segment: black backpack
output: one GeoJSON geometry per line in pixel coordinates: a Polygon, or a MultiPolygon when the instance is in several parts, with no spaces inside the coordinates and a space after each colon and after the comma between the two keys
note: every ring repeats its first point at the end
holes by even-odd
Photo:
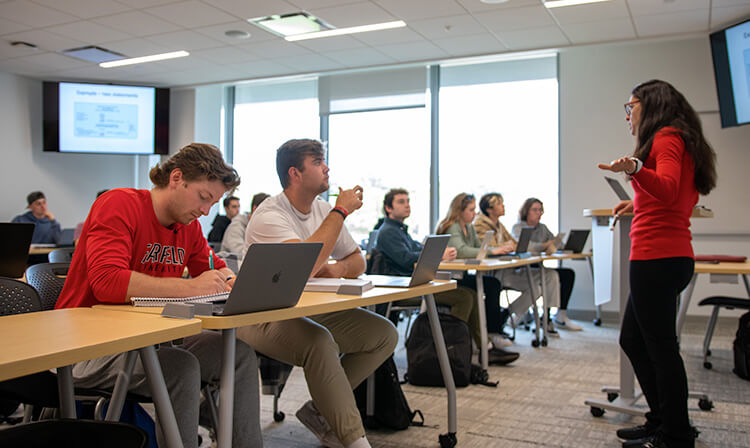
{"type": "Polygon", "coordinates": [[[375,413],[372,419],[366,416],[367,398],[367,380],[359,385],[354,391],[355,399],[365,427],[369,429],[376,429],[384,427],[396,430],[403,430],[411,426],[423,426],[424,418],[420,410],[411,411],[401,387],[396,366],[392,355],[375,371],[375,413]],[[420,421],[414,421],[418,415],[420,421]]]}
{"type": "Polygon", "coordinates": [[[739,320],[739,325],[733,345],[734,359],[734,367],[733,372],[740,377],[747,380],[750,380],[750,311],[741,316],[739,320]]]}
{"type": "MultiPolygon", "coordinates": [[[[406,342],[408,366],[406,378],[410,384],[420,386],[444,386],[444,383],[434,343],[427,313],[422,313],[416,318],[406,342]]],[[[451,315],[439,313],[439,319],[447,350],[452,373],[456,387],[464,387],[471,383],[472,375],[471,357],[472,353],[471,338],[467,324],[461,320],[451,315]]]]}

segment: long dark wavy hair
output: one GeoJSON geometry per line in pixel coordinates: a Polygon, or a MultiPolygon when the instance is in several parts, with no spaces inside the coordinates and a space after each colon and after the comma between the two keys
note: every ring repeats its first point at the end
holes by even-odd
{"type": "Polygon", "coordinates": [[[633,156],[644,162],[649,156],[656,133],[664,127],[670,127],[675,128],[685,144],[685,150],[691,156],[695,166],[694,179],[696,189],[700,194],[707,195],[716,185],[717,178],[716,167],[716,153],[704,137],[701,122],[696,112],[681,93],[670,84],[661,80],[650,80],[634,87],[631,93],[640,103],[641,111],[640,121],[637,131],[637,142],[633,156]]]}

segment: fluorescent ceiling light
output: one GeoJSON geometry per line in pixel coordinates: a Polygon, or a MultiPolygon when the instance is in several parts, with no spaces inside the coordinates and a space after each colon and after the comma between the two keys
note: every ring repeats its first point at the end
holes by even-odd
{"type": "Polygon", "coordinates": [[[603,2],[612,0],[545,0],[544,4],[548,9],[560,7],[572,6],[603,2]]]}
{"type": "Polygon", "coordinates": [[[138,57],[100,63],[99,66],[103,68],[109,68],[121,66],[152,62],[171,59],[189,56],[188,51],[177,51],[174,52],[138,57]]]}
{"type": "Polygon", "coordinates": [[[405,27],[406,23],[403,21],[393,21],[391,22],[387,22],[375,24],[343,28],[317,32],[288,36],[284,38],[288,41],[294,41],[327,37],[351,34],[396,28],[405,27]]]}

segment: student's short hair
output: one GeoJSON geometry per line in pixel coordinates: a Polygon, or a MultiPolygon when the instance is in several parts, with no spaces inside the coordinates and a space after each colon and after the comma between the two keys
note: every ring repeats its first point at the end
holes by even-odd
{"type": "Polygon", "coordinates": [[[223,201],[223,205],[226,209],[227,206],[228,208],[231,203],[231,201],[235,200],[239,201],[239,198],[235,196],[227,196],[223,201]]]}
{"type": "Polygon", "coordinates": [[[169,183],[169,176],[173,170],[180,169],[186,182],[206,180],[222,182],[226,190],[233,191],[240,183],[240,178],[236,170],[225,162],[220,151],[213,145],[201,143],[191,143],[183,148],[162,164],[158,164],[149,171],[150,179],[156,187],[166,187],[169,183]]]}
{"type": "Polygon", "coordinates": [[[270,195],[262,192],[256,194],[252,197],[251,208],[251,210],[259,205],[266,199],[270,197],[270,195]]]}
{"type": "Polygon", "coordinates": [[[497,192],[491,192],[482,196],[479,202],[479,206],[481,211],[483,215],[488,216],[488,210],[496,205],[498,200],[503,199],[502,195],[497,192]]]}
{"type": "Polygon", "coordinates": [[[383,211],[386,217],[389,214],[386,210],[386,206],[392,208],[393,206],[393,201],[396,195],[403,194],[407,195],[410,193],[406,189],[400,188],[393,188],[388,191],[384,197],[383,204],[383,211]]]}
{"type": "Polygon", "coordinates": [[[276,167],[282,188],[286,189],[289,185],[289,168],[294,167],[300,171],[304,171],[304,163],[305,157],[310,155],[323,157],[325,154],[325,149],[323,145],[320,141],[311,139],[293,139],[287,141],[278,148],[276,159],[276,167]]]}
{"type": "Polygon", "coordinates": [[[34,202],[37,200],[45,198],[45,196],[43,192],[39,191],[35,191],[30,193],[27,195],[27,205],[29,206],[34,202]]]}

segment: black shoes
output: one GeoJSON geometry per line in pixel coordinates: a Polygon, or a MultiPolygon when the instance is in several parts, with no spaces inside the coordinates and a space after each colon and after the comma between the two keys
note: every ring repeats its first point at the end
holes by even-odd
{"type": "Polygon", "coordinates": [[[513,362],[519,358],[519,353],[509,351],[498,348],[493,348],[488,351],[488,363],[494,365],[506,365],[513,362]]]}
{"type": "Polygon", "coordinates": [[[694,441],[697,437],[699,432],[695,427],[691,427],[692,433],[690,437],[686,440],[674,440],[665,436],[661,431],[654,429],[653,425],[647,426],[639,426],[631,428],[626,428],[617,432],[618,436],[622,438],[621,431],[625,431],[624,435],[634,434],[638,431],[654,431],[651,435],[638,439],[628,440],[622,443],[622,448],[694,448],[694,441]]]}
{"type": "Polygon", "coordinates": [[[623,442],[622,447],[625,448],[669,448],[669,447],[658,432],[654,434],[645,438],[634,440],[630,440],[623,442]]]}
{"type": "Polygon", "coordinates": [[[646,424],[632,427],[619,429],[616,433],[620,439],[629,440],[634,440],[641,439],[652,436],[657,432],[658,426],[654,425],[650,425],[647,421],[646,424]]]}

